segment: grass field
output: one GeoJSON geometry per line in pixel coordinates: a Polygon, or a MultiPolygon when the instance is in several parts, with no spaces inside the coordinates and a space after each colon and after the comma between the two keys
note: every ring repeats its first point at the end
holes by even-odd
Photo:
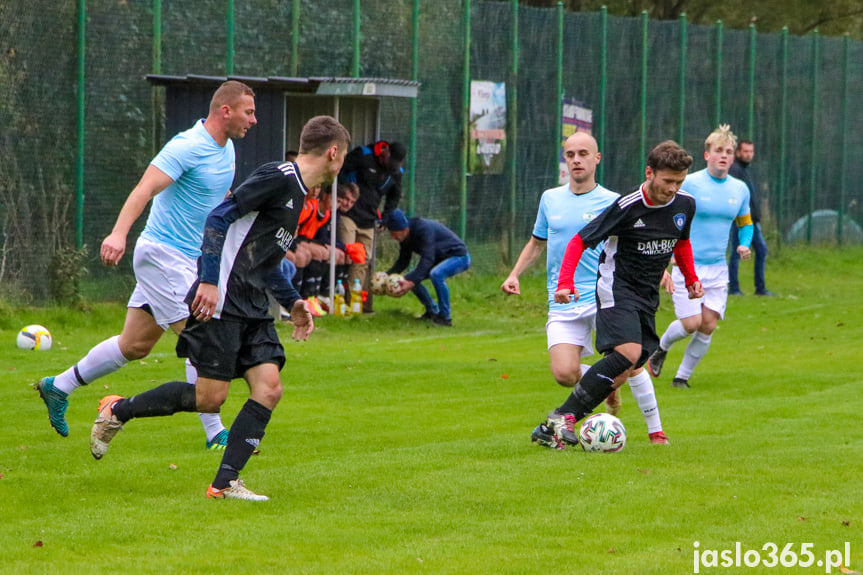
{"type": "MultiPolygon", "coordinates": [[[[122,326],[123,304],[100,304],[87,311],[0,309],[2,351],[0,405],[0,573],[111,573],[578,574],[693,573],[696,551],[760,550],[770,543],[801,553],[801,544],[812,543],[812,567],[700,567],[700,573],[827,573],[826,551],[850,546],[850,568],[863,566],[863,425],[863,352],[863,249],[822,250],[785,247],[768,265],[769,285],[781,298],[735,297],[687,391],[668,385],[685,347],[680,343],[670,352],[663,377],[654,383],[670,446],[649,445],[645,424],[626,388],[622,416],[630,437],[623,452],[608,455],[542,449],[529,443],[530,430],[567,396],[550,378],[544,332],[544,275],[524,277],[522,298],[506,297],[497,289],[503,277],[465,276],[452,280],[455,328],[430,326],[412,319],[422,311],[414,297],[378,300],[373,318],[322,318],[310,342],[286,344],[285,393],[260,448],[241,476],[252,489],[271,496],[269,503],[207,500],[204,495],[220,457],[205,451],[202,428],[194,414],[129,422],[102,461],[91,459],[87,438],[99,399],[108,392],[128,395],[183,376],[182,364],[173,354],[174,335],[166,336],[150,357],[73,394],[68,415],[72,434],[64,440],[50,429],[44,407],[29,385],[43,376],[60,372],[122,326]],[[56,347],[47,353],[16,350],[16,330],[35,321],[51,328],[56,347]]],[[[229,423],[247,396],[244,382],[235,383],[222,415],[229,423]]],[[[671,302],[665,295],[657,323],[661,331],[672,318],[671,302]]],[[[751,293],[751,264],[742,265],[742,285],[751,293]]]]}

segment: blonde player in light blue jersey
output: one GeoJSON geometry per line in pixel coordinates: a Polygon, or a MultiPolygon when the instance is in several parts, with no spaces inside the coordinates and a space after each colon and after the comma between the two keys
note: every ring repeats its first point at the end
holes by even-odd
{"type": "MultiPolygon", "coordinates": [[[[125,254],[128,232],[152,199],[152,206],[144,229],[136,244],[133,256],[133,267],[137,283],[128,303],[125,324],[121,333],[96,345],[76,364],[57,376],[45,377],[35,385],[47,407],[51,425],[62,437],[70,434],[65,415],[68,404],[68,396],[76,389],[118,370],[131,361],[147,357],[167,328],[180,334],[190,311],[183,300],[197,276],[196,262],[202,245],[204,225],[208,215],[225,197],[230,190],[235,174],[235,151],[231,138],[242,138],[256,122],[253,90],[241,82],[227,81],[218,88],[212,97],[207,118],[197,121],[193,127],[170,140],[152,161],[122,207],[112,232],[102,243],[100,254],[103,265],[116,266],[125,254]]],[[[207,449],[224,450],[228,435],[219,414],[200,414],[207,438],[207,449]]],[[[197,378],[197,372],[187,363],[186,380],[193,385],[197,378]]]]}
{"type": "Polygon", "coordinates": [[[671,323],[661,338],[660,346],[649,359],[648,366],[653,377],[659,377],[668,351],[676,341],[691,337],[682,361],[672,382],[673,387],[688,388],[690,377],[710,346],[712,335],[725,311],[728,293],[728,272],[726,257],[730,226],[736,222],[740,246],[736,250],[743,259],[749,259],[753,228],[750,214],[749,190],[743,181],[727,175],[733,162],[737,141],[728,125],[721,125],[706,138],[704,157],[707,165],[705,169],[687,176],[682,188],[696,199],[696,213],[692,222],[690,238],[696,271],[704,290],[704,298],[688,299],[683,277],[678,268],[674,267],[671,278],[672,284],[665,279],[666,289],[672,293],[677,320],[671,323]]]}
{"type": "MultiPolygon", "coordinates": [[[[595,328],[596,300],[595,295],[598,261],[602,246],[585,252],[576,271],[575,282],[581,296],[577,302],[561,304],[554,301],[559,272],[568,241],[617,199],[619,195],[597,184],[595,180],[596,167],[601,159],[595,138],[583,132],[577,132],[567,139],[564,146],[564,156],[569,174],[569,182],[565,185],[547,190],[542,195],[532,236],[523,249],[513,269],[500,288],[507,294],[520,295],[519,276],[538,259],[545,247],[547,251],[547,293],[549,309],[546,327],[550,363],[553,376],[560,386],[575,387],[589,365],[582,366],[581,358],[593,355],[592,335],[595,328]]],[[[641,369],[628,380],[633,394],[647,422],[650,439],[653,443],[668,443],[662,427],[652,381],[645,370],[641,369]]],[[[615,391],[607,402],[609,412],[616,413],[620,408],[619,392],[615,391]]]]}

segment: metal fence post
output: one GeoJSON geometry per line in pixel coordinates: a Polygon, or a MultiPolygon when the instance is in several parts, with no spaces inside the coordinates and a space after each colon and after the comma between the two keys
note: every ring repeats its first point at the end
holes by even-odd
{"type": "Polygon", "coordinates": [[[812,88],[812,116],[811,137],[810,176],[809,207],[807,219],[807,244],[812,244],[812,230],[813,220],[812,213],[815,208],[815,188],[817,184],[817,166],[816,161],[817,155],[818,121],[817,123],[819,101],[818,97],[820,46],[818,29],[813,32],[813,65],[812,88]]]}
{"type": "Polygon", "coordinates": [[[715,110],[716,118],[715,125],[718,126],[722,120],[722,77],[723,55],[723,24],[721,20],[717,20],[716,25],[716,81],[715,104],[715,110]]]}
{"type": "Polygon", "coordinates": [[[640,174],[644,175],[646,167],[646,141],[647,119],[647,85],[648,63],[648,14],[646,10],[642,10],[642,50],[641,83],[641,93],[640,112],[641,116],[640,137],[640,174]]]}
{"type": "Polygon", "coordinates": [[[86,0],[79,0],[78,5],[78,59],[77,82],[77,141],[76,176],[76,249],[83,250],[83,221],[84,199],[84,168],[85,140],[85,97],[86,41],[86,0]]]}
{"type": "Polygon", "coordinates": [[[681,39],[680,50],[679,97],[679,116],[678,141],[679,145],[684,146],[685,128],[686,91],[685,87],[686,77],[687,51],[687,18],[685,13],[682,13],[679,18],[681,39]]]}
{"type": "MultiPolygon", "coordinates": [[[[409,142],[408,197],[408,215],[412,217],[415,211],[416,164],[417,150],[416,152],[417,140],[417,135],[418,106],[417,97],[411,99],[410,106],[410,129],[409,142]]],[[[418,65],[419,43],[418,39],[419,17],[419,0],[414,0],[413,4],[412,21],[412,50],[411,73],[411,80],[415,82],[418,81],[418,65]]]]}
{"type": "Polygon", "coordinates": [[[471,0],[464,0],[464,14],[463,21],[465,38],[464,43],[463,84],[463,107],[462,114],[463,132],[461,157],[462,163],[460,173],[461,180],[460,193],[460,218],[459,227],[460,237],[465,238],[466,232],[467,184],[468,157],[470,144],[470,60],[471,38],[471,0]]]}

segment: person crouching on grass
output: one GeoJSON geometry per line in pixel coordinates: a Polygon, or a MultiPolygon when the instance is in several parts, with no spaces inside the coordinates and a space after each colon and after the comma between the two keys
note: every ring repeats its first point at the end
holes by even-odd
{"type": "Polygon", "coordinates": [[[416,217],[408,219],[401,210],[395,209],[386,216],[385,224],[392,238],[400,243],[400,251],[397,260],[386,274],[397,274],[407,268],[414,252],[419,255],[420,259],[415,268],[401,280],[399,289],[392,295],[399,297],[411,290],[426,308],[420,319],[428,319],[439,325],[452,326],[449,290],[445,280],[470,268],[471,259],[465,244],[454,232],[439,222],[416,217]],[[437,304],[431,297],[428,291],[421,283],[424,279],[430,279],[437,295],[437,304]]]}
{"type": "Polygon", "coordinates": [[[112,395],[102,398],[90,438],[90,451],[97,460],[105,456],[111,439],[132,418],[165,416],[184,411],[217,412],[225,401],[231,380],[243,376],[250,388],[250,396],[231,426],[224,455],[215,477],[207,492],[207,497],[264,501],[269,499],[246,488],[239,474],[261,441],[273,410],[283,395],[279,373],[286,359],[269,312],[268,289],[284,308],[289,309],[294,324],[293,339],[306,340],[315,328],[307,305],[278,269],[294,236],[307,191],[315,186],[334,182],[350,144],[349,132],[331,116],[317,116],[308,121],[301,132],[300,152],[296,162],[271,162],[258,167],[241,186],[207,217],[198,279],[186,296],[191,316],[177,343],[177,356],[188,357],[200,374],[195,388],[183,382],[170,382],[130,398],[112,395]]]}

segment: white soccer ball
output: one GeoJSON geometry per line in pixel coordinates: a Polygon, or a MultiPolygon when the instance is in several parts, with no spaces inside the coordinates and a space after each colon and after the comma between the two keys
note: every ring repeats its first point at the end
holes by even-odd
{"type": "Polygon", "coordinates": [[[624,448],[626,441],[626,430],[622,422],[616,417],[607,413],[598,413],[585,418],[581,424],[578,435],[580,445],[587,452],[615,452],[620,451],[624,448]]]}
{"type": "Polygon", "coordinates": [[[17,334],[17,346],[21,349],[44,350],[50,350],[52,346],[52,337],[49,331],[43,326],[34,324],[24,328],[17,334]]]}
{"type": "Polygon", "coordinates": [[[374,274],[371,283],[371,289],[373,294],[378,295],[385,295],[388,277],[389,277],[386,272],[381,271],[374,274]]]}
{"type": "Polygon", "coordinates": [[[391,296],[395,297],[400,289],[400,282],[404,280],[404,277],[400,274],[390,274],[387,279],[386,286],[386,293],[391,296]]]}

